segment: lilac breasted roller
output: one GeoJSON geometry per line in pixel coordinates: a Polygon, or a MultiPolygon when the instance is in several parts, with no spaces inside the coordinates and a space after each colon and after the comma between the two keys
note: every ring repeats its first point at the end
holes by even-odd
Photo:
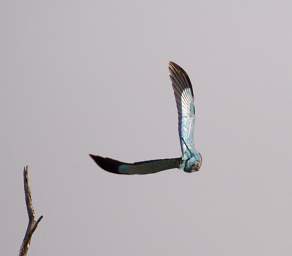
{"type": "Polygon", "coordinates": [[[188,173],[192,172],[199,171],[202,163],[202,155],[195,149],[193,136],[195,116],[194,95],[191,82],[186,72],[180,66],[173,62],[169,62],[169,71],[176,102],[178,114],[178,129],[182,155],[181,157],[174,158],[160,159],[128,163],[105,157],[90,154],[90,156],[96,163],[98,165],[106,171],[118,174],[148,174],[170,169],[179,168],[188,173]]]}

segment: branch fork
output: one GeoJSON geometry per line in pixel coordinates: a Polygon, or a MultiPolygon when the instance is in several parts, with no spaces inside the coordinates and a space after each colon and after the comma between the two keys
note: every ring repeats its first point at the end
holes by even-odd
{"type": "Polygon", "coordinates": [[[25,166],[24,169],[23,173],[24,183],[24,187],[25,199],[27,210],[29,221],[24,238],[20,249],[19,256],[26,256],[30,245],[32,236],[38,225],[41,220],[42,220],[43,216],[40,216],[37,220],[36,217],[35,211],[32,204],[32,198],[31,191],[29,183],[28,166],[25,166]]]}

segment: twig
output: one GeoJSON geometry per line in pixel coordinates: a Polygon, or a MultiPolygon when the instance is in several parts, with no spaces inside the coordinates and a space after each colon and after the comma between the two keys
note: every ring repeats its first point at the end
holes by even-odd
{"type": "Polygon", "coordinates": [[[23,171],[24,185],[25,198],[27,210],[29,221],[24,238],[20,249],[19,256],[25,256],[27,255],[31,240],[32,236],[38,225],[41,220],[42,220],[43,216],[41,216],[36,220],[35,212],[33,207],[32,202],[31,190],[29,184],[28,170],[28,166],[25,166],[23,171]]]}

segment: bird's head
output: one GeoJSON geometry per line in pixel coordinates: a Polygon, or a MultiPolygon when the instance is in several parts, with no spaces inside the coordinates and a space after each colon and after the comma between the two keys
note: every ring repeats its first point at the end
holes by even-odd
{"type": "Polygon", "coordinates": [[[192,155],[193,156],[187,159],[188,160],[183,161],[183,170],[186,172],[190,173],[199,171],[202,164],[202,157],[200,153],[196,152],[196,153],[192,155]]]}
{"type": "Polygon", "coordinates": [[[200,153],[198,153],[199,155],[199,157],[196,161],[192,167],[192,172],[196,172],[200,170],[202,163],[202,157],[200,153]]]}

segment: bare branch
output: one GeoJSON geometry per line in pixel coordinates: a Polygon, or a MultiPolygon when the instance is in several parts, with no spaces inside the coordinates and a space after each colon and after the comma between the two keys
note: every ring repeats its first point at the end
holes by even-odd
{"type": "Polygon", "coordinates": [[[27,255],[31,240],[32,236],[38,225],[41,220],[42,220],[43,216],[40,216],[36,221],[35,212],[32,203],[31,189],[30,189],[28,173],[28,166],[25,166],[23,171],[24,185],[25,198],[27,210],[29,221],[24,238],[20,249],[19,256],[25,256],[27,255]]]}

